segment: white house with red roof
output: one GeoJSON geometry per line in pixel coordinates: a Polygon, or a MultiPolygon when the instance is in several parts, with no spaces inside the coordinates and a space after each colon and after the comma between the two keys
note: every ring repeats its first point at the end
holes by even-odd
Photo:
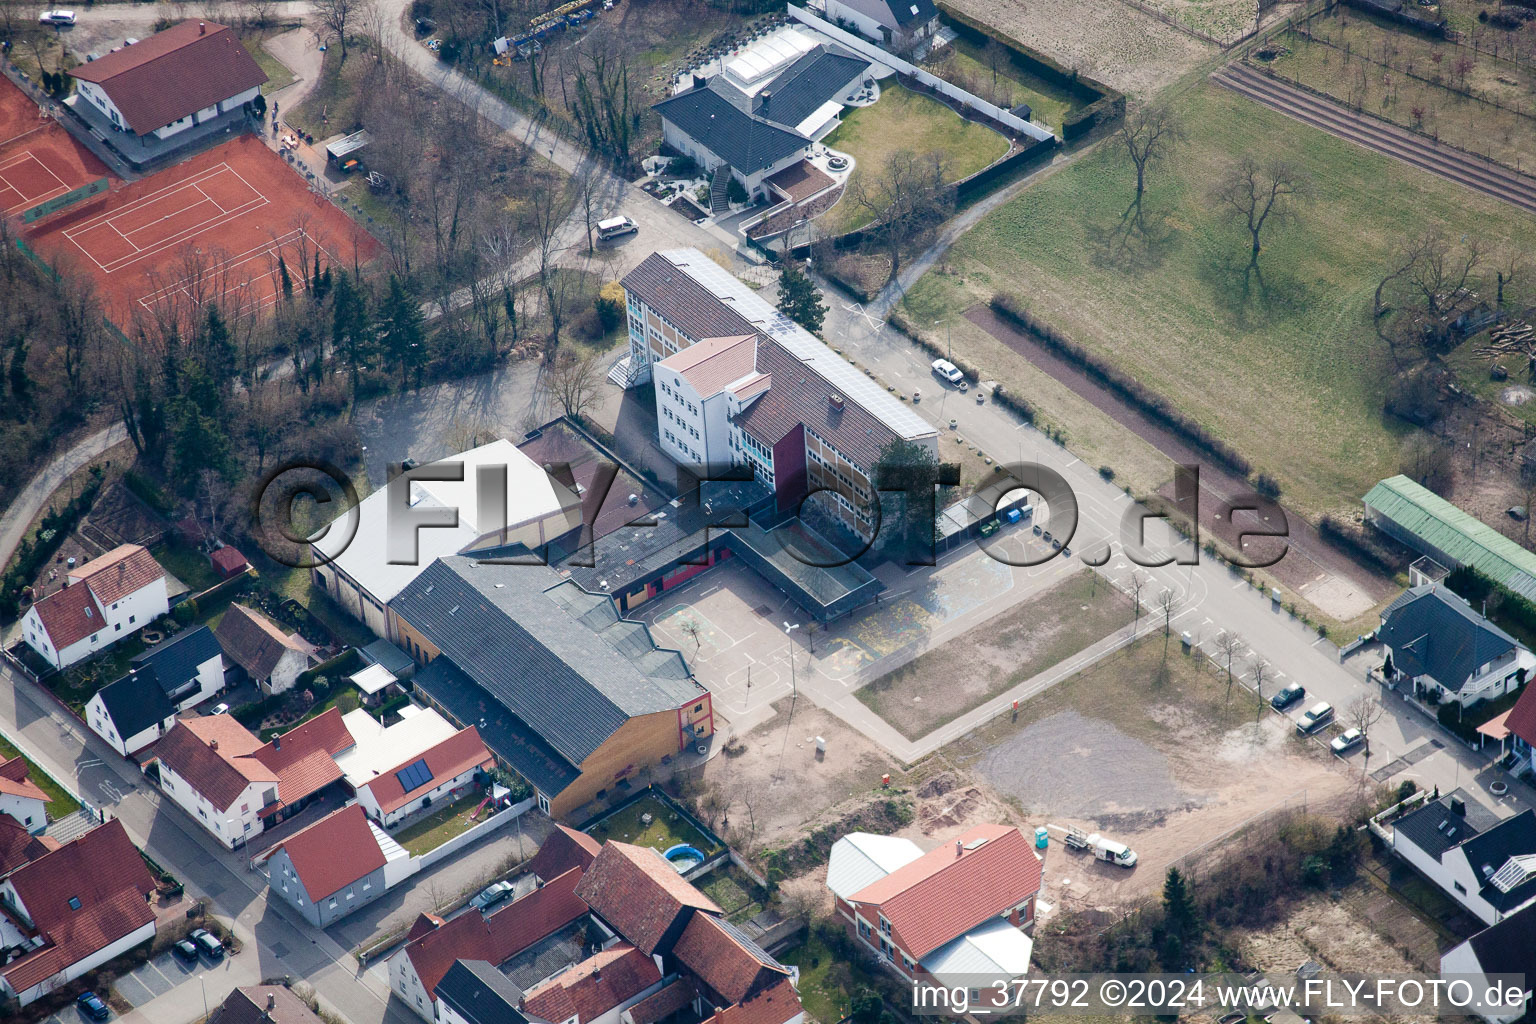
{"type": "Polygon", "coordinates": [[[134,633],[169,610],[165,572],[142,545],[125,544],[68,572],[63,588],[35,602],[21,618],[22,639],[56,669],[66,668],[134,633]]]}
{"type": "Polygon", "coordinates": [[[334,757],[353,746],[354,742],[334,707],[265,744],[227,714],[181,719],[161,740],[154,752],[162,791],[231,850],[240,847],[255,836],[307,806],[310,801],[344,777],[334,757]]]}
{"type": "Polygon", "coordinates": [[[371,822],[358,804],[350,804],[292,835],[267,854],[266,860],[270,890],[279,895],[313,925],[323,928],[381,897],[387,889],[386,865],[392,856],[403,859],[407,853],[371,822]]]}
{"type": "MultiPolygon", "coordinates": [[[[735,452],[740,432],[733,432],[732,419],[770,388],[771,378],[757,369],[757,338],[753,333],[705,340],[676,352],[655,364],[652,377],[659,420],[659,436],[664,451],[676,462],[713,471],[724,469],[741,460],[735,452]]],[[[771,472],[764,481],[772,485],[771,472]]]]}
{"type": "Polygon", "coordinates": [[[233,110],[256,98],[268,78],[229,27],[206,21],[188,20],[68,71],[77,81],[78,97],[94,106],[118,131],[164,139],[233,110]]]}
{"type": "Polygon", "coordinates": [[[1042,861],[1016,827],[984,823],[925,853],[912,841],[855,832],[835,842],[829,859],[828,886],[850,935],[901,976],[953,985],[980,976],[1010,979],[1026,975],[1033,943],[1027,932],[1033,925],[1035,901],[1042,884],[1042,861]]]}
{"type": "Polygon", "coordinates": [[[49,801],[47,795],[29,776],[29,765],[20,755],[0,763],[0,814],[8,815],[24,826],[32,835],[42,833],[47,825],[46,805],[49,801]]]}
{"type": "Polygon", "coordinates": [[[400,709],[401,720],[386,727],[361,708],[345,714],[342,721],[355,742],[351,750],[337,756],[337,762],[368,817],[387,827],[394,827],[419,811],[462,796],[475,786],[481,772],[491,770],[496,762],[473,726],[460,731],[433,709],[408,705],[400,709]]]}
{"type": "Polygon", "coordinates": [[[9,951],[19,951],[0,968],[0,991],[26,1005],[155,936],[156,922],[151,902],[156,887],[147,867],[119,820],[113,820],[11,872],[0,884],[0,943],[9,951]]]}
{"type": "Polygon", "coordinates": [[[1510,736],[1512,750],[1518,758],[1517,770],[1536,772],[1536,686],[1528,686],[1504,718],[1504,725],[1510,736]]]}

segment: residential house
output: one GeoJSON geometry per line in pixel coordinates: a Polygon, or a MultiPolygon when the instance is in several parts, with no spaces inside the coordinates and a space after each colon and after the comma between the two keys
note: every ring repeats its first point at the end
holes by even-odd
{"type": "Polygon", "coordinates": [[[288,634],[258,611],[239,604],[231,604],[218,625],[216,637],[224,652],[268,696],[286,692],[309,666],[309,646],[298,636],[288,634]]]}
{"type": "Polygon", "coordinates": [[[507,977],[486,961],[461,959],[455,961],[437,985],[438,1017],[439,1024],[529,1024],[531,1018],[519,1008],[523,994],[507,977]]]}
{"type": "Polygon", "coordinates": [[[1504,725],[1508,731],[1511,750],[1516,756],[1516,772],[1536,773],[1536,687],[1528,687],[1520,696],[1505,718],[1504,725]]]}
{"type": "Polygon", "coordinates": [[[783,983],[793,981],[791,972],[723,917],[708,913],[693,913],[672,950],[672,957],[691,974],[703,1005],[721,1007],[747,1002],[783,983]]]}
{"type": "Polygon", "coordinates": [[[700,1024],[802,1024],[807,1018],[794,985],[788,981],[781,982],[741,1003],[721,1008],[717,1012],[703,1020],[700,1024]]]}
{"type": "Polygon", "coordinates": [[[1427,584],[1405,591],[1383,611],[1377,637],[1389,651],[1392,679],[1407,681],[1416,694],[1436,702],[1455,702],[1467,706],[1482,700],[1494,699],[1516,690],[1536,667],[1536,655],[1489,621],[1443,585],[1427,584]]]}
{"type": "Polygon", "coordinates": [[[127,543],[67,572],[63,588],[35,602],[21,618],[20,635],[47,663],[57,669],[64,669],[131,635],[169,610],[165,572],[143,546],[127,543]]]}
{"type": "Polygon", "coordinates": [[[0,880],[19,868],[59,848],[60,844],[49,836],[36,834],[20,821],[8,814],[0,814],[0,880]]]}
{"type": "Polygon", "coordinates": [[[656,1024],[684,1011],[697,1001],[697,988],[688,977],[677,977],[652,994],[631,1005],[620,1013],[620,1024],[656,1024]]]}
{"type": "Polygon", "coordinates": [[[1458,974],[1471,983],[1473,992],[1480,995],[1490,990],[1496,975],[1524,975],[1525,1003],[1514,1006],[1483,1006],[1476,1013],[1487,1024],[1510,1024],[1524,1016],[1529,1005],[1536,980],[1536,906],[1527,906],[1449,950],[1441,956],[1440,973],[1444,979],[1458,974]]]}
{"type": "Polygon", "coordinates": [[[618,943],[576,964],[525,993],[521,1007],[525,1013],[555,1024],[619,1024],[622,1012],[662,988],[662,978],[656,963],[642,951],[627,943],[618,943]]]}
{"type": "Polygon", "coordinates": [[[936,428],[699,251],[690,249],[653,253],[623,278],[630,340],[628,384],[651,383],[656,393],[659,444],[680,464],[699,470],[725,466],[747,468],[773,491],[779,513],[796,514],[809,494],[825,496],[819,503],[852,535],[871,539],[879,522],[873,478],[880,455],[892,442],[905,441],[937,452],[936,428]],[[693,355],[678,355],[706,342],[708,347],[693,355]]]}
{"type": "Polygon", "coordinates": [[[302,999],[285,985],[259,985],[234,989],[208,1018],[208,1024],[322,1024],[322,1020],[302,999]]]}
{"type": "Polygon", "coordinates": [[[185,629],[131,659],[135,666],[152,671],[155,678],[177,711],[184,711],[201,703],[223,689],[225,684],[221,646],[213,631],[203,624],[193,628],[185,629]]]}
{"type": "Polygon", "coordinates": [[[119,754],[128,757],[154,744],[176,724],[177,708],[166,695],[153,666],[136,666],[126,675],[110,683],[95,693],[87,703],[84,716],[87,725],[119,754]]]}
{"type": "Polygon", "coordinates": [[[451,802],[472,789],[495,766],[495,759],[486,748],[474,726],[457,732],[420,753],[411,755],[357,788],[356,795],[362,810],[373,820],[390,827],[437,802],[451,802]]]}
{"type": "Polygon", "coordinates": [[[204,21],[186,20],[139,41],[72,68],[68,73],[77,81],[78,109],[88,102],[116,131],[163,140],[229,113],[256,99],[267,77],[230,27],[204,21]]]}
{"type": "Polygon", "coordinates": [[[439,1020],[438,986],[457,960],[480,960],[498,966],[588,915],[588,906],[575,892],[582,871],[574,868],[487,914],[471,911],[446,920],[430,915],[421,915],[408,933],[405,944],[388,960],[390,988],[415,1013],[430,1023],[439,1020]]]}
{"type": "Polygon", "coordinates": [[[162,791],[230,849],[239,847],[264,830],[296,813],[344,777],[334,757],[354,745],[338,710],[333,708],[264,744],[227,714],[182,719],[166,734],[155,752],[162,791]]]}
{"type": "Polygon", "coordinates": [[[0,942],[12,954],[0,971],[0,991],[26,1005],[66,984],[98,966],[153,938],[157,924],[151,905],[156,886],[142,858],[118,819],[96,828],[17,869],[0,882],[0,942]]]}
{"type": "Polygon", "coordinates": [[[415,692],[462,726],[474,726],[491,752],[529,781],[544,812],[561,819],[623,779],[707,740],[714,730],[711,696],[693,677],[680,652],[656,646],[647,625],[623,618],[609,596],[587,592],[545,565],[490,565],[453,555],[429,565],[391,604],[401,645],[425,666],[415,676],[415,692]]]}
{"type": "MultiPolygon", "coordinates": [[[[714,190],[721,192],[727,179],[733,178],[750,198],[790,199],[790,194],[774,184],[778,175],[807,168],[830,188],[834,181],[808,163],[815,145],[840,125],[842,111],[864,87],[870,71],[869,62],[841,48],[821,42],[812,32],[787,26],[749,44],[722,61],[719,73],[709,77],[696,73],[681,82],[676,94],[653,105],[662,118],[664,145],[694,161],[707,174],[720,180],[714,190]]],[[[714,195],[711,203],[718,214],[724,195],[714,195]]]]}
{"type": "Polygon", "coordinates": [[[388,608],[391,601],[440,556],[471,554],[487,558],[533,553],[547,559],[575,545],[581,533],[581,499],[574,489],[551,476],[507,440],[501,439],[397,476],[337,520],[322,538],[312,544],[316,562],[311,572],[315,584],[380,638],[396,640],[396,628],[388,608]]]}
{"type": "Polygon", "coordinates": [[[0,763],[0,815],[7,815],[23,825],[30,833],[41,833],[47,826],[46,807],[49,801],[47,794],[29,777],[30,766],[24,758],[18,755],[0,763]]]}
{"type": "Polygon", "coordinates": [[[906,55],[923,42],[932,38],[940,26],[939,12],[933,0],[825,0],[825,18],[841,27],[854,31],[897,55],[906,55]]]}
{"type": "Polygon", "coordinates": [[[1536,554],[1406,476],[1400,475],[1379,481],[1364,497],[1365,521],[1397,541],[1451,568],[1470,566],[1503,587],[1529,600],[1536,601],[1536,554]]]}
{"type": "Polygon", "coordinates": [[[615,932],[647,954],[669,954],[695,911],[717,914],[723,913],[716,903],[679,875],[675,867],[655,849],[609,840],[584,874],[576,892],[615,932]]]}
{"type": "Polygon", "coordinates": [[[324,928],[382,896],[386,890],[384,842],[398,849],[369,819],[358,804],[350,804],[295,833],[269,852],[266,859],[269,889],[290,904],[313,926],[324,928]]]}
{"type": "Polygon", "coordinates": [[[1486,810],[1457,796],[1446,796],[1429,802],[1392,823],[1391,848],[1456,902],[1487,924],[1496,924],[1536,901],[1536,813],[1528,809],[1501,821],[1486,810]]]}
{"type": "Polygon", "coordinates": [[[1025,931],[1033,925],[1035,901],[1042,882],[1042,862],[1017,828],[984,823],[926,853],[909,841],[856,833],[839,839],[831,851],[827,882],[834,895],[836,908],[850,935],[887,966],[906,978],[970,987],[965,979],[984,975],[1008,980],[1026,974],[1033,943],[1025,931]]]}
{"type": "Polygon", "coordinates": [[[601,850],[601,844],[589,835],[556,822],[536,854],[527,865],[527,871],[537,879],[546,882],[574,868],[584,873],[601,850]]]}

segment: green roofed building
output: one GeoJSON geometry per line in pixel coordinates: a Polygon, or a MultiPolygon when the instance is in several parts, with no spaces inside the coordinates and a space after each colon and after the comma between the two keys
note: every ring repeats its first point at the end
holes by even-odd
{"type": "Polygon", "coordinates": [[[1400,475],[1380,481],[1364,497],[1366,521],[1390,536],[1450,567],[1470,566],[1508,590],[1536,602],[1536,554],[1404,475],[1400,475]]]}

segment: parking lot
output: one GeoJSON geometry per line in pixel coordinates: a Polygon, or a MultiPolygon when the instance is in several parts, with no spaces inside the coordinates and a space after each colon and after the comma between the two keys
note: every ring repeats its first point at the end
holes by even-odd
{"type": "MultiPolygon", "coordinates": [[[[205,960],[193,965],[184,963],[170,953],[166,952],[132,971],[119,977],[113,986],[113,990],[122,1000],[135,1007],[139,1007],[189,981],[195,981],[197,975],[211,966],[205,960]]],[[[76,1005],[71,1006],[43,1020],[40,1024],[94,1024],[76,1005]]],[[[113,1020],[118,1016],[114,1011],[113,1020]]]]}

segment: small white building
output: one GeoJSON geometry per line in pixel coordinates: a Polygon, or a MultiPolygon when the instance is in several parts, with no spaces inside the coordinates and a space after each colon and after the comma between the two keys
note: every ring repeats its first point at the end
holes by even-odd
{"type": "MultiPolygon", "coordinates": [[[[732,418],[769,390],[771,378],[757,369],[757,335],[748,334],[730,337],[706,339],[655,364],[652,376],[659,422],[658,434],[663,450],[678,464],[699,466],[699,473],[715,473],[741,461],[734,451],[732,418]]],[[[772,476],[768,460],[760,460],[759,473],[771,487],[772,476]]]]}
{"type": "Polygon", "coordinates": [[[33,835],[42,833],[48,824],[46,806],[49,801],[46,793],[29,778],[29,766],[25,758],[18,755],[0,764],[0,815],[8,815],[21,824],[33,835]]]}
{"type": "Polygon", "coordinates": [[[143,628],[169,610],[165,572],[143,546],[127,543],[67,572],[63,588],[37,601],[21,618],[21,638],[56,669],[63,669],[85,659],[143,628]]]}
{"type": "Polygon", "coordinates": [[[1525,1002],[1517,1005],[1485,1006],[1475,1012],[1487,1024],[1511,1024],[1524,1015],[1532,997],[1532,989],[1536,982],[1536,906],[1530,906],[1485,929],[1442,955],[1440,969],[1442,979],[1459,974],[1472,983],[1474,993],[1488,993],[1495,975],[1525,975],[1525,1002]]]}
{"type": "Polygon", "coordinates": [[[1457,796],[1447,796],[1430,802],[1392,823],[1391,846],[1395,852],[1455,901],[1487,924],[1496,924],[1536,901],[1536,813],[1528,809],[1507,819],[1490,821],[1491,813],[1457,796]]]}
{"type": "Polygon", "coordinates": [[[1406,591],[1383,611],[1377,637],[1387,648],[1390,656],[1390,677],[1407,681],[1421,697],[1468,706],[1516,691],[1536,669],[1536,655],[1472,608],[1466,601],[1441,584],[1424,584],[1406,591]]]}
{"type": "Polygon", "coordinates": [[[150,673],[176,711],[183,711],[196,706],[221,691],[225,684],[222,647],[212,630],[204,625],[182,631],[133,658],[132,663],[138,671],[150,673]]]}
{"type": "Polygon", "coordinates": [[[932,37],[939,28],[939,12],[933,0],[825,0],[825,15],[828,20],[880,44],[892,53],[905,55],[923,41],[932,37]]]}
{"type": "Polygon", "coordinates": [[[231,604],[221,620],[216,631],[217,640],[225,655],[246,672],[265,694],[270,695],[286,692],[309,666],[309,646],[296,634],[288,634],[258,611],[239,604],[231,604]]]}
{"type": "Polygon", "coordinates": [[[401,720],[387,728],[361,708],[342,717],[355,746],[335,758],[368,818],[389,828],[427,806],[456,798],[473,784],[479,771],[493,769],[495,761],[474,727],[459,730],[434,710],[410,705],[400,708],[401,720]]]}
{"type": "Polygon", "coordinates": [[[188,20],[68,71],[76,79],[79,100],[93,105],[118,131],[162,140],[241,107],[256,98],[268,78],[230,28],[212,22],[188,20]]]}
{"type": "Polygon", "coordinates": [[[96,692],[87,703],[84,716],[88,727],[105,741],[120,755],[128,757],[154,744],[175,725],[177,709],[166,696],[152,670],[136,669],[96,692]]]}
{"type": "Polygon", "coordinates": [[[454,962],[436,987],[438,1024],[509,1024],[526,1019],[518,1009],[522,992],[494,966],[483,960],[459,959],[454,962]]]}

